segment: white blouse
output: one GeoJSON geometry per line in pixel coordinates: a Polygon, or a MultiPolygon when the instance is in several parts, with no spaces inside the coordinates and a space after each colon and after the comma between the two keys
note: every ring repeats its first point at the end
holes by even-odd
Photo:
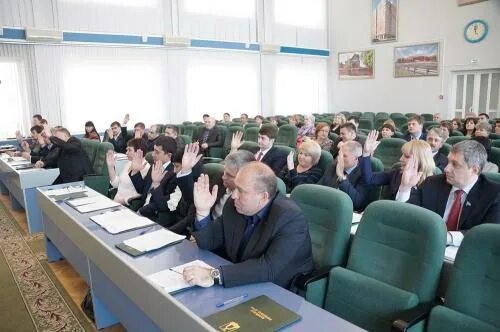
{"type": "MultiPolygon", "coordinates": [[[[136,191],[134,186],[130,178],[129,174],[131,165],[131,161],[128,161],[126,165],[124,165],[122,171],[119,175],[115,176],[114,180],[109,182],[113,188],[118,188],[117,192],[113,200],[123,204],[127,205],[128,200],[131,198],[139,197],[141,194],[136,191]]],[[[145,159],[143,162],[144,167],[140,172],[143,178],[147,175],[150,165],[145,159]]]]}

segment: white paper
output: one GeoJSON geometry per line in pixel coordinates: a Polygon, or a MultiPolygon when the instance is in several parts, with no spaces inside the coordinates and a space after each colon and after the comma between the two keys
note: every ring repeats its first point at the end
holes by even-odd
{"type": "Polygon", "coordinates": [[[186,288],[193,287],[185,281],[183,277],[182,272],[185,267],[195,265],[204,267],[212,269],[213,267],[204,262],[200,260],[196,260],[188,263],[184,264],[168,269],[160,271],[149,276],[148,277],[149,280],[161,287],[170,293],[176,291],[186,288]]]}
{"type": "Polygon", "coordinates": [[[354,223],[351,227],[351,231],[350,233],[354,235],[356,232],[359,224],[357,222],[355,225],[354,223]]]}
{"type": "Polygon", "coordinates": [[[451,261],[454,261],[459,248],[460,247],[452,246],[447,246],[445,250],[445,258],[451,261]]]}
{"type": "Polygon", "coordinates": [[[74,187],[72,186],[68,186],[70,187],[66,187],[57,189],[51,189],[46,191],[46,194],[49,196],[57,196],[64,195],[72,193],[82,192],[86,192],[88,188],[79,186],[74,187]]]}
{"type": "Polygon", "coordinates": [[[88,204],[105,201],[109,201],[110,200],[106,197],[101,195],[97,195],[95,196],[78,198],[74,199],[67,200],[66,203],[72,205],[70,206],[76,207],[88,204]]]}
{"type": "Polygon", "coordinates": [[[161,229],[156,231],[144,234],[128,240],[123,241],[126,245],[142,252],[146,252],[154,250],[182,240],[186,237],[185,236],[177,234],[166,229],[161,229]]]}
{"type": "Polygon", "coordinates": [[[121,160],[128,159],[127,155],[122,153],[115,153],[114,156],[116,160],[121,160]]]}
{"type": "Polygon", "coordinates": [[[121,204],[108,199],[104,200],[100,200],[93,203],[77,206],[75,208],[78,212],[82,213],[86,213],[105,209],[120,206],[121,204]]]}
{"type": "Polygon", "coordinates": [[[356,224],[360,222],[362,217],[362,214],[358,213],[353,213],[352,222],[352,224],[356,224]]]}
{"type": "MultiPolygon", "coordinates": [[[[134,229],[140,228],[155,224],[153,221],[147,218],[140,216],[128,209],[123,209],[116,211],[111,211],[100,214],[91,217],[89,218],[98,224],[112,234],[115,234],[129,230],[134,229]]],[[[80,207],[84,207],[88,205],[86,205],[80,207]]]]}

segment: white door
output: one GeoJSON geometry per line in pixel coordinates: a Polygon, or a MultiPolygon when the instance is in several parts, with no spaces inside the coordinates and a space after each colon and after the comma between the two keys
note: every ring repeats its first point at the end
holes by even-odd
{"type": "Polygon", "coordinates": [[[453,76],[453,87],[454,95],[452,101],[454,103],[455,117],[463,118],[467,112],[472,111],[476,113],[487,113],[491,119],[500,118],[500,69],[492,70],[455,72],[453,76]]]}

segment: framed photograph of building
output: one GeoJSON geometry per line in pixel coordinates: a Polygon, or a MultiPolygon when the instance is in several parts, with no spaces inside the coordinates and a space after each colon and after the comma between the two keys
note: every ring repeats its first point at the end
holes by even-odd
{"type": "Polygon", "coordinates": [[[373,43],[397,41],[398,15],[398,0],[372,0],[372,19],[371,40],[373,43]]]}
{"type": "Polygon", "coordinates": [[[394,48],[394,75],[396,78],[401,77],[416,77],[439,76],[439,43],[431,43],[397,47],[394,48]]]}
{"type": "Polygon", "coordinates": [[[374,77],[374,49],[365,50],[346,52],[339,52],[338,57],[338,65],[339,79],[370,79],[374,77]]]}

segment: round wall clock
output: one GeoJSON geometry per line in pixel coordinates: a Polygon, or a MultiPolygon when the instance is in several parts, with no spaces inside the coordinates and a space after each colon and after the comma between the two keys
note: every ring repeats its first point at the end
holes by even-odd
{"type": "Polygon", "coordinates": [[[488,26],[486,22],[478,19],[479,20],[474,20],[468,23],[465,28],[464,31],[464,36],[465,40],[471,43],[477,43],[481,41],[487,36],[488,30],[488,26]]]}

